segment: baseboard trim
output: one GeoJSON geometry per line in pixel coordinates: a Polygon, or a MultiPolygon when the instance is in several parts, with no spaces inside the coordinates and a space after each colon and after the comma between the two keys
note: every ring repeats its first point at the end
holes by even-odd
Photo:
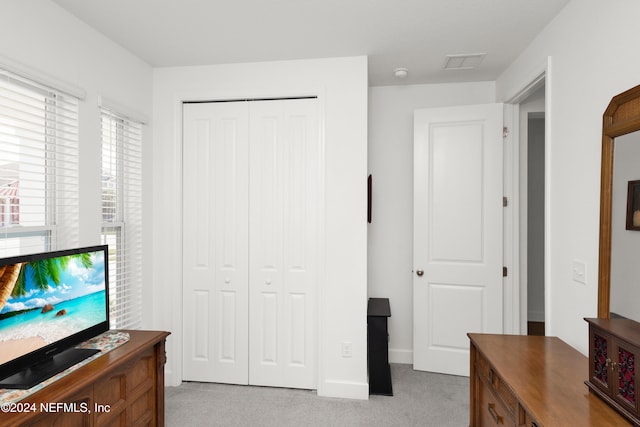
{"type": "Polygon", "coordinates": [[[327,397],[331,397],[364,400],[368,400],[369,396],[369,387],[368,383],[351,382],[334,380],[327,380],[318,386],[317,392],[318,396],[327,397]]]}
{"type": "Polygon", "coordinates": [[[182,380],[175,375],[174,374],[172,370],[167,368],[165,364],[165,369],[164,376],[165,386],[179,386],[182,384],[182,380]]]}
{"type": "Polygon", "coordinates": [[[413,364],[413,350],[393,349],[389,349],[389,363],[408,364],[413,364]]]}

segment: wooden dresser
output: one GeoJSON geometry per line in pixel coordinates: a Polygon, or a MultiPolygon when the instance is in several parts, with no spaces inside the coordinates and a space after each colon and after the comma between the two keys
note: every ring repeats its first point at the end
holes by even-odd
{"type": "Polygon", "coordinates": [[[15,404],[14,409],[18,412],[8,412],[6,404],[0,416],[0,425],[4,427],[99,426],[164,426],[164,366],[166,361],[165,340],[169,334],[165,332],[147,331],[127,331],[130,335],[129,341],[15,404]]]}
{"type": "Polygon", "coordinates": [[[474,334],[468,334],[471,341],[470,364],[470,426],[500,426],[555,427],[576,426],[585,427],[630,426],[629,422],[590,391],[584,383],[589,374],[588,358],[583,355],[556,337],[474,334]]]}

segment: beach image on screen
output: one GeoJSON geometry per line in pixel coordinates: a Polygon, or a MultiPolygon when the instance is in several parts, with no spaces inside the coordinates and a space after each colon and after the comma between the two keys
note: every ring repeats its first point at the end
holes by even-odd
{"type": "Polygon", "coordinates": [[[106,320],[105,260],[103,251],[97,251],[0,266],[0,364],[30,352],[106,320]]]}

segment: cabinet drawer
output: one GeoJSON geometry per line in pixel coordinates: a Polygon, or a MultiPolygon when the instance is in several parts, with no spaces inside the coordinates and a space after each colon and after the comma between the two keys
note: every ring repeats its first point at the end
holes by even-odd
{"type": "Polygon", "coordinates": [[[523,427],[539,427],[539,425],[533,418],[525,409],[521,407],[520,410],[520,425],[523,427]]]}
{"type": "Polygon", "coordinates": [[[105,406],[105,410],[101,412],[96,412],[96,426],[122,426],[155,424],[154,416],[156,409],[155,404],[156,385],[155,370],[157,364],[154,349],[150,349],[140,354],[138,358],[131,361],[112,372],[101,381],[95,384],[94,389],[95,400],[96,404],[105,406]]]}
{"type": "MultiPolygon", "coordinates": [[[[92,419],[91,410],[93,406],[91,394],[89,390],[84,390],[72,396],[66,397],[64,401],[65,407],[55,407],[55,412],[37,411],[40,413],[35,420],[21,423],[21,427],[79,427],[92,426],[92,419]]],[[[45,404],[50,402],[43,402],[45,404]]]]}
{"type": "Polygon", "coordinates": [[[512,412],[503,404],[502,399],[498,398],[493,389],[488,383],[481,379],[478,379],[479,385],[479,406],[475,409],[479,412],[477,418],[480,427],[487,426],[516,426],[514,417],[512,412]]]}
{"type": "Polygon", "coordinates": [[[502,378],[499,376],[488,362],[480,353],[477,353],[476,366],[477,375],[483,380],[502,401],[503,404],[509,412],[511,417],[515,418],[517,409],[517,402],[516,398],[506,385],[502,378]]]}

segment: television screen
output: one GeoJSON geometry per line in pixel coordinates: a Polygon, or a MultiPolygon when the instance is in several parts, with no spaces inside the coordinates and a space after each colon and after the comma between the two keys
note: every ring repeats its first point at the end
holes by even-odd
{"type": "Polygon", "coordinates": [[[0,259],[0,378],[42,361],[108,329],[108,263],[106,246],[93,247],[0,259]]]}

